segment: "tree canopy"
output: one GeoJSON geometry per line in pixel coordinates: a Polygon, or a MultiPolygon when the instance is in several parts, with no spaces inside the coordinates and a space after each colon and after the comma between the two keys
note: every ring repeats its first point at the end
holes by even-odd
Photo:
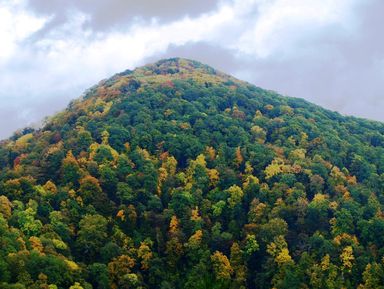
{"type": "Polygon", "coordinates": [[[287,97],[257,87],[224,74],[196,61],[175,58],[120,73],[91,88],[80,98],[71,102],[67,109],[48,119],[42,128],[21,130],[0,143],[0,288],[7,288],[218,288],[357,288],[361,289],[384,288],[384,124],[352,117],[346,117],[299,99],[287,97]]]}

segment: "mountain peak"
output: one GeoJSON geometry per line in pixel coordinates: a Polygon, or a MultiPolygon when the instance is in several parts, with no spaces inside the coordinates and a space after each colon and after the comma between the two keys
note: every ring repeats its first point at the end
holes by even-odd
{"type": "Polygon", "coordinates": [[[216,74],[217,72],[215,69],[207,65],[197,61],[189,59],[176,57],[177,58],[173,58],[163,59],[151,64],[146,65],[141,67],[148,70],[152,70],[156,74],[170,74],[190,72],[196,70],[209,74],[216,74]]]}
{"type": "Polygon", "coordinates": [[[148,64],[141,67],[136,68],[132,73],[137,77],[141,78],[147,76],[157,76],[155,75],[166,76],[172,78],[180,78],[185,79],[190,78],[197,79],[202,77],[215,78],[217,82],[219,78],[223,81],[231,80],[235,80],[234,78],[213,68],[210,66],[194,60],[183,58],[171,58],[167,59],[163,59],[151,64],[148,64]]]}
{"type": "MultiPolygon", "coordinates": [[[[169,58],[157,61],[157,62],[138,67],[133,70],[127,70],[117,74],[110,78],[102,81],[96,86],[86,92],[85,99],[95,94],[96,91],[103,87],[103,89],[112,90],[112,94],[116,95],[116,91],[123,92],[133,91],[141,87],[146,87],[150,86],[155,88],[174,85],[173,81],[182,80],[190,80],[195,82],[200,85],[208,86],[220,84],[239,85],[246,83],[229,75],[219,71],[205,64],[194,60],[182,58],[169,58]]],[[[95,96],[100,96],[97,92],[95,96]]]]}
{"type": "Polygon", "coordinates": [[[198,61],[179,57],[172,58],[162,59],[155,62],[151,63],[138,67],[133,70],[126,70],[122,72],[117,74],[119,76],[136,74],[136,76],[145,75],[166,75],[181,74],[190,73],[193,71],[199,71],[200,73],[209,74],[211,75],[221,73],[216,70],[208,65],[202,63],[198,61]]]}

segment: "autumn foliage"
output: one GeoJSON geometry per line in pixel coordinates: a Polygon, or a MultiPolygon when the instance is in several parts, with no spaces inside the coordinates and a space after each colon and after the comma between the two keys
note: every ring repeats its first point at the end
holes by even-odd
{"type": "Polygon", "coordinates": [[[169,59],[115,75],[91,88],[79,99],[73,101],[66,110],[48,119],[42,128],[21,130],[0,144],[0,288],[62,289],[135,288],[237,289],[254,288],[343,288],[376,289],[384,287],[384,124],[343,116],[298,99],[284,97],[243,82],[198,62],[182,59],[169,59]]]}

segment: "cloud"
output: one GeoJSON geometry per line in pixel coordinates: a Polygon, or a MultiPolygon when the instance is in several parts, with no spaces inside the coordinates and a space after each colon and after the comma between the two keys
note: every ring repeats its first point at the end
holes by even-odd
{"type": "Polygon", "coordinates": [[[46,15],[54,15],[49,27],[54,28],[67,21],[74,10],[90,16],[85,24],[89,28],[96,31],[101,31],[108,30],[112,28],[117,29],[128,26],[126,24],[131,24],[135,21],[149,21],[154,18],[160,23],[173,21],[187,16],[191,17],[195,17],[214,9],[219,2],[216,0],[203,0],[163,1],[143,0],[139,1],[131,0],[100,0],[96,1],[88,0],[66,0],[63,4],[63,0],[28,0],[29,8],[37,14],[46,15]]]}
{"type": "Polygon", "coordinates": [[[228,48],[224,48],[213,43],[200,41],[198,42],[188,42],[184,45],[170,45],[167,50],[160,54],[146,58],[145,62],[149,63],[157,61],[160,58],[170,58],[176,56],[184,58],[193,59],[201,62],[206,63],[219,70],[223,72],[232,73],[238,69],[244,64],[236,58],[234,51],[228,48]]]}
{"type": "Polygon", "coordinates": [[[241,27],[247,27],[233,46],[239,53],[265,58],[281,54],[285,55],[298,54],[302,41],[309,41],[318,35],[323,29],[327,29],[331,26],[342,27],[349,24],[349,17],[357,1],[353,0],[342,0],[336,1],[330,0],[314,1],[292,0],[264,1],[262,0],[257,4],[259,16],[257,20],[254,19],[253,14],[246,14],[241,23],[241,27]]]}
{"type": "Polygon", "coordinates": [[[0,37],[7,39],[0,53],[0,113],[8,121],[0,123],[0,138],[8,136],[15,129],[35,122],[61,109],[72,99],[80,95],[86,88],[115,73],[166,57],[180,56],[199,60],[257,85],[289,95],[304,98],[343,113],[384,120],[379,108],[383,107],[382,92],[383,74],[384,42],[378,33],[384,18],[384,3],[378,0],[264,0],[180,1],[173,4],[146,0],[139,5],[137,1],[66,1],[64,6],[61,1],[24,0],[0,1],[0,23],[0,37]]]}
{"type": "Polygon", "coordinates": [[[0,37],[1,41],[0,58],[0,63],[5,60],[12,56],[13,51],[16,49],[18,42],[22,41],[31,34],[41,29],[47,20],[47,18],[38,18],[23,11],[18,11],[17,3],[11,3],[6,6],[0,2],[0,37]]]}

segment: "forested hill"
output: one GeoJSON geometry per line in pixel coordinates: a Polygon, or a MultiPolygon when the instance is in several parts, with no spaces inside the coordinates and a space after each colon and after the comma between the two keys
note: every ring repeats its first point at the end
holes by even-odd
{"type": "Polygon", "coordinates": [[[195,61],[175,58],[120,73],[88,90],[83,97],[72,102],[67,109],[50,118],[40,130],[26,129],[0,144],[0,288],[69,288],[73,289],[108,288],[211,288],[215,289],[260,288],[349,288],[370,289],[384,288],[384,124],[352,117],[345,117],[299,99],[284,97],[221,73],[210,67],[195,61]]]}

